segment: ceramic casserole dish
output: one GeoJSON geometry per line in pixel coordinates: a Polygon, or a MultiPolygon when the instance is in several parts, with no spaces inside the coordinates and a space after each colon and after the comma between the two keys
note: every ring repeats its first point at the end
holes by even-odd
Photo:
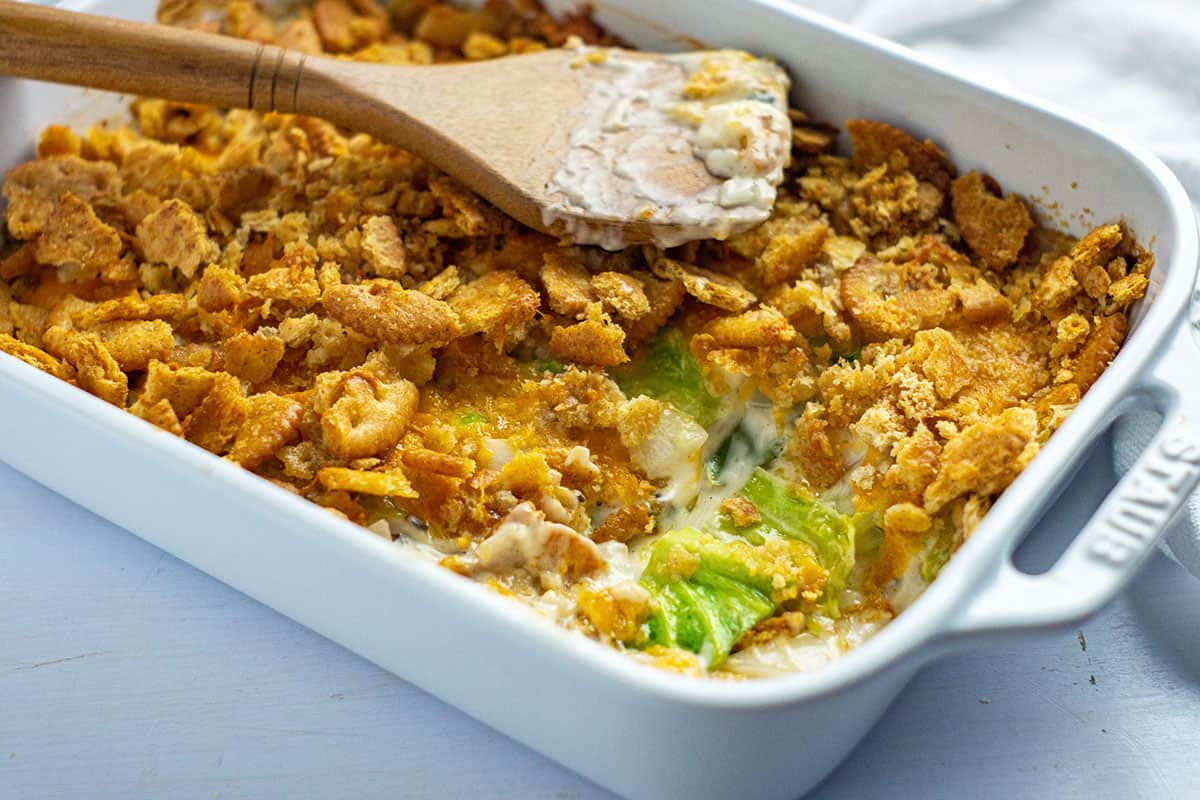
{"type": "MultiPolygon", "coordinates": [[[[1197,226],[1184,190],[1161,162],[1140,148],[1039,102],[996,92],[930,66],[902,48],[865,36],[778,0],[714,0],[701,8],[684,0],[594,2],[596,21],[639,48],[680,49],[682,37],[776,57],[794,77],[797,104],[821,120],[880,119],[938,140],[961,167],[985,166],[1006,188],[1057,203],[1058,218],[1079,235],[1088,223],[1122,219],[1157,255],[1150,288],[1118,357],[1028,468],[1006,492],[920,600],[865,644],[816,672],[741,682],[690,679],[652,669],[553,624],[302,500],[210,454],[12,358],[0,356],[0,458],[74,501],[611,789],[632,797],[796,797],[823,779],[869,729],[922,664],[954,647],[1076,624],[1111,600],[1132,576],[1200,476],[1200,357],[1193,336],[1200,319],[1189,316],[1197,266],[1197,226]],[[1049,510],[1088,446],[1120,415],[1136,405],[1156,406],[1166,417],[1158,435],[1054,566],[1045,575],[1026,575],[1012,565],[1011,556],[1026,531],[1049,510]]],[[[118,97],[23,81],[0,79],[0,171],[26,159],[39,129],[56,121],[81,126],[123,107],[118,97]]],[[[127,18],[153,19],[154,1],[65,3],[74,9],[127,18]]]]}

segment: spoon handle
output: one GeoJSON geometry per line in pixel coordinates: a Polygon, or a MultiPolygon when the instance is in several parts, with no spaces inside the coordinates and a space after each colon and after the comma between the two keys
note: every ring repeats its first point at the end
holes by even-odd
{"type": "Polygon", "coordinates": [[[290,113],[297,109],[299,78],[306,56],[276,47],[208,33],[135,22],[0,0],[0,74],[229,108],[243,108],[290,113]]]}

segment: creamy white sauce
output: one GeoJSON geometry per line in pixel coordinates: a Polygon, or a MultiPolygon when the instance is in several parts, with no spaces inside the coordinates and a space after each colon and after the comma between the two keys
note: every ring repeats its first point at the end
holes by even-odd
{"type": "Polygon", "coordinates": [[[788,77],[778,65],[740,51],[726,50],[650,57],[619,49],[579,47],[579,58],[572,65],[587,88],[579,124],[570,137],[564,162],[545,187],[550,201],[543,210],[543,224],[561,223],[574,241],[615,250],[630,244],[622,227],[601,224],[636,219],[650,223],[655,245],[669,247],[697,239],[724,238],[767,220],[790,154],[791,125],[787,112],[788,77]]]}
{"type": "Polygon", "coordinates": [[[850,649],[860,645],[887,624],[893,617],[886,612],[872,609],[857,613],[848,614],[836,621],[820,620],[808,630],[793,636],[780,636],[765,643],[754,645],[729,656],[722,666],[721,670],[749,677],[765,677],[814,670],[836,659],[850,649]]]}
{"type": "Polygon", "coordinates": [[[719,514],[720,504],[741,489],[779,434],[771,405],[764,397],[757,396],[748,402],[740,403],[713,426],[705,451],[694,456],[706,464],[725,440],[737,428],[745,435],[731,441],[723,466],[713,481],[701,471],[676,474],[659,495],[664,504],[660,519],[661,528],[668,530],[689,526],[711,530],[719,514]]]}

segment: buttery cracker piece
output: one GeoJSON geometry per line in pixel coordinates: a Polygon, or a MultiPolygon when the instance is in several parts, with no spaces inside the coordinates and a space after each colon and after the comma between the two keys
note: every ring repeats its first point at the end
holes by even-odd
{"type": "Polygon", "coordinates": [[[122,197],[117,205],[118,210],[125,225],[126,229],[135,229],[140,222],[162,204],[161,198],[139,189],[122,197]]]}
{"type": "Polygon", "coordinates": [[[164,361],[170,358],[175,346],[174,334],[170,325],[162,320],[118,320],[100,324],[90,329],[101,341],[124,372],[145,370],[152,360],[164,361]]]}
{"type": "Polygon", "coordinates": [[[327,372],[320,375],[308,402],[308,411],[319,420],[319,429],[326,448],[338,458],[352,459],[376,455],[395,446],[407,427],[417,407],[418,391],[410,381],[385,382],[369,372],[358,370],[346,373],[327,372]]]}
{"type": "Polygon", "coordinates": [[[649,312],[637,320],[627,321],[623,324],[626,334],[625,347],[631,351],[659,331],[680,307],[686,294],[682,282],[678,280],[658,280],[646,272],[634,273],[641,280],[650,308],[649,312]]]}
{"type": "Polygon", "coordinates": [[[609,271],[596,274],[591,280],[591,284],[600,302],[606,307],[611,309],[623,319],[633,321],[641,318],[650,313],[651,308],[641,280],[634,276],[618,272],[609,271]]]}
{"type": "Polygon", "coordinates": [[[922,142],[903,130],[879,121],[858,119],[847,121],[846,129],[852,141],[854,166],[862,172],[888,162],[892,153],[898,151],[905,156],[910,170],[918,179],[931,183],[944,193],[948,191],[955,172],[954,168],[942,151],[928,139],[922,142]]]}
{"type": "Polygon", "coordinates": [[[831,230],[822,222],[814,222],[796,231],[780,233],[773,237],[756,260],[756,265],[762,276],[763,283],[769,286],[795,280],[805,269],[813,264],[822,254],[822,247],[831,230]]]}
{"type": "MultiPolygon", "coordinates": [[[[36,256],[37,240],[35,239],[24,243],[6,257],[0,260],[0,280],[10,280],[30,274],[36,271],[39,265],[36,256]]],[[[8,301],[6,297],[3,301],[6,307],[8,301]]]]}
{"type": "Polygon", "coordinates": [[[461,328],[458,318],[447,303],[433,299],[418,291],[404,289],[394,282],[385,280],[373,280],[354,285],[340,285],[331,287],[322,294],[321,302],[326,312],[343,324],[376,341],[394,343],[444,346],[461,335],[461,328]]]}
{"type": "Polygon", "coordinates": [[[468,35],[462,46],[462,53],[469,60],[477,61],[500,57],[507,54],[508,50],[507,45],[496,37],[486,32],[475,31],[468,35]]]}
{"type": "Polygon", "coordinates": [[[741,497],[728,497],[720,503],[720,510],[728,515],[736,527],[743,527],[761,521],[761,511],[750,501],[741,497]]]}
{"type": "Polygon", "coordinates": [[[201,265],[215,261],[220,253],[219,247],[208,237],[205,223],[191,207],[179,200],[173,199],[164,203],[143,219],[136,229],[136,236],[144,257],[149,262],[162,263],[180,271],[187,279],[193,277],[201,265]]]}
{"type": "Polygon", "coordinates": [[[547,296],[549,306],[555,313],[578,318],[585,312],[589,304],[596,300],[589,274],[583,265],[560,250],[549,250],[543,256],[543,263],[540,277],[547,296]]]}
{"type": "Polygon", "coordinates": [[[664,257],[655,262],[653,269],[656,274],[665,279],[681,281],[686,292],[701,302],[715,307],[734,312],[744,311],[756,301],[756,296],[734,278],[664,257]]]}
{"type": "Polygon", "coordinates": [[[276,173],[267,167],[256,165],[249,165],[220,172],[211,176],[205,176],[212,195],[212,208],[222,212],[234,220],[246,211],[264,206],[270,199],[270,193],[278,186],[279,179],[276,173]]]}
{"type": "Polygon", "coordinates": [[[48,158],[58,156],[81,156],[82,144],[80,139],[69,127],[62,125],[50,125],[42,131],[38,139],[37,152],[38,158],[48,158]]]}
{"type": "Polygon", "coordinates": [[[303,242],[291,242],[284,246],[283,254],[275,266],[265,272],[250,277],[246,282],[247,292],[252,296],[275,303],[282,303],[295,310],[306,310],[321,298],[322,293],[316,272],[317,256],[315,249],[303,242]]]}
{"type": "Polygon", "coordinates": [[[300,347],[309,343],[317,329],[321,320],[315,313],[309,313],[302,316],[286,318],[279,323],[278,332],[287,347],[300,347]]]}
{"type": "Polygon", "coordinates": [[[293,52],[302,53],[310,55],[320,55],[323,51],[322,42],[313,20],[311,12],[303,11],[301,15],[287,23],[277,34],[275,42],[278,46],[293,52]]]}
{"type": "Polygon", "coordinates": [[[1081,289],[1074,275],[1074,263],[1069,256],[1062,256],[1057,259],[1047,268],[1032,295],[1031,302],[1034,309],[1048,317],[1066,305],[1081,289]]]}
{"type": "Polygon", "coordinates": [[[927,512],[919,506],[913,503],[905,501],[891,505],[883,512],[882,519],[884,530],[889,533],[910,534],[922,533],[932,528],[932,520],[927,512]]]}
{"type": "Polygon", "coordinates": [[[1024,408],[1009,408],[997,416],[971,425],[947,443],[942,452],[938,474],[924,492],[924,506],[927,512],[936,513],[952,500],[966,493],[988,495],[1000,492],[1016,477],[1036,452],[1037,415],[1033,410],[1024,408]]]}
{"type": "Polygon", "coordinates": [[[619,584],[595,590],[582,586],[578,593],[579,608],[600,634],[617,641],[637,643],[644,637],[643,624],[652,611],[652,598],[648,591],[636,582],[628,581],[619,584]]]}
{"type": "Polygon", "coordinates": [[[1108,295],[1117,306],[1122,308],[1143,297],[1149,285],[1149,280],[1145,275],[1137,273],[1131,273],[1114,281],[1108,288],[1108,295]]]}
{"type": "Polygon", "coordinates": [[[206,311],[213,312],[229,310],[235,308],[245,301],[248,297],[245,280],[239,275],[231,270],[215,265],[210,265],[204,269],[203,275],[196,286],[196,297],[197,305],[206,311]]]}
{"type": "Polygon", "coordinates": [[[362,223],[362,251],[364,260],[369,271],[377,277],[397,279],[406,274],[407,270],[406,259],[407,255],[400,233],[391,217],[373,216],[362,223]]]}
{"type": "Polygon", "coordinates": [[[326,467],[319,470],[316,475],[317,481],[325,488],[332,491],[345,491],[374,496],[391,497],[416,498],[418,494],[402,471],[392,470],[384,472],[380,471],[359,470],[341,467],[326,467]]]}
{"type": "Polygon", "coordinates": [[[249,0],[234,0],[226,7],[224,34],[228,36],[269,44],[275,40],[274,26],[269,18],[259,10],[256,3],[249,0]]]}
{"type": "Polygon", "coordinates": [[[466,11],[444,4],[433,4],[417,20],[413,32],[415,38],[433,45],[450,49],[459,49],[463,46],[472,30],[471,15],[466,11]]]}
{"type": "Polygon", "coordinates": [[[556,356],[578,364],[606,367],[618,365],[630,360],[624,349],[625,332],[613,323],[603,311],[599,303],[593,303],[588,307],[586,318],[581,322],[568,326],[556,328],[551,332],[550,347],[556,356]]]}
{"type": "Polygon", "coordinates": [[[893,454],[895,462],[888,472],[888,480],[909,495],[920,496],[936,476],[941,448],[930,428],[923,423],[918,423],[912,434],[900,440],[894,447],[893,454]]]}
{"type": "Polygon", "coordinates": [[[919,288],[906,288],[911,281],[904,265],[881,261],[873,255],[863,255],[853,268],[842,274],[840,286],[840,294],[843,307],[862,331],[863,336],[869,341],[880,341],[892,338],[907,338],[919,330],[938,326],[955,309],[956,297],[952,292],[935,284],[928,284],[919,288]]]}
{"type": "Polygon", "coordinates": [[[784,456],[798,467],[805,480],[816,489],[827,489],[841,480],[845,468],[829,437],[829,422],[822,413],[821,405],[809,403],[800,417],[796,419],[792,434],[787,440],[784,456]]]}
{"type": "Polygon", "coordinates": [[[476,472],[476,463],[468,458],[438,452],[424,448],[404,449],[401,453],[401,461],[405,468],[417,471],[441,475],[453,478],[466,479],[476,472]]]}
{"type": "Polygon", "coordinates": [[[149,364],[142,392],[138,399],[137,404],[152,405],[163,399],[168,399],[178,419],[185,420],[201,402],[207,393],[211,390],[217,374],[201,367],[189,366],[176,366],[160,361],[153,361],[149,364]]]}
{"type": "Polygon", "coordinates": [[[493,213],[477,195],[453,179],[445,177],[431,180],[429,186],[442,206],[443,214],[452,221],[465,236],[482,236],[497,232],[492,220],[493,213]]]}
{"type": "Polygon", "coordinates": [[[1074,367],[1074,382],[1078,384],[1081,392],[1086,392],[1095,382],[1115,357],[1125,337],[1128,326],[1127,318],[1120,312],[1098,318],[1080,352],[1074,367]]]}
{"type": "Polygon", "coordinates": [[[272,393],[262,393],[249,397],[246,407],[246,417],[236,435],[228,456],[230,460],[248,469],[256,468],[276,454],[280,450],[300,437],[300,423],[304,408],[304,404],[293,398],[280,396],[272,393]]]}
{"type": "Polygon", "coordinates": [[[796,332],[779,310],[769,306],[762,306],[735,316],[719,317],[704,327],[704,335],[710,336],[712,348],[753,348],[772,347],[792,342],[796,337],[796,332]]]}
{"type": "Polygon", "coordinates": [[[267,334],[260,330],[253,334],[240,332],[222,342],[222,368],[227,372],[253,385],[264,382],[271,377],[283,356],[285,351],[284,340],[278,335],[267,334]]]}
{"type": "Polygon", "coordinates": [[[922,371],[932,381],[938,396],[944,400],[952,398],[975,379],[974,371],[971,367],[966,350],[950,332],[941,328],[919,331],[915,336],[911,354],[911,358],[920,365],[922,371]]]}
{"type": "Polygon", "coordinates": [[[25,343],[6,333],[0,333],[0,351],[19,359],[27,364],[50,374],[62,380],[70,381],[74,379],[74,371],[72,367],[41,349],[25,343]]]}
{"type": "Polygon", "coordinates": [[[103,400],[124,409],[128,393],[128,380],[118,363],[95,335],[85,333],[81,334],[71,332],[63,344],[63,358],[76,370],[76,382],[80,387],[103,400]]]}
{"type": "MultiPolygon", "coordinates": [[[[1074,244],[1068,254],[1055,260],[1046,271],[1033,293],[1032,306],[1044,315],[1053,316],[1078,294],[1087,291],[1087,287],[1081,283],[1081,279],[1089,281],[1104,281],[1094,271],[1107,263],[1114,252],[1122,243],[1124,234],[1120,224],[1111,224],[1098,227],[1087,234],[1074,244]]],[[[1110,287],[1106,283],[1102,285],[1106,290],[1110,287]]],[[[1092,292],[1098,288],[1093,284],[1092,292]]]]}
{"type": "Polygon", "coordinates": [[[334,53],[345,53],[357,50],[385,38],[389,29],[387,13],[373,0],[317,0],[312,11],[314,25],[325,50],[334,53]]]}
{"type": "Polygon", "coordinates": [[[79,275],[86,278],[96,276],[110,267],[118,260],[122,247],[120,236],[116,230],[99,219],[90,205],[70,192],[62,196],[56,211],[45,223],[37,242],[35,254],[39,263],[79,270],[79,275]]]}
{"type": "Polygon", "coordinates": [[[164,398],[152,403],[135,402],[129,409],[130,413],[159,428],[181,438],[185,438],[182,425],[169,401],[164,398]]]}
{"type": "Polygon", "coordinates": [[[1012,265],[1019,255],[1033,223],[1027,207],[1020,197],[1011,194],[1004,199],[992,193],[979,173],[973,171],[956,179],[951,186],[951,198],[954,217],[964,239],[983,266],[993,270],[1002,270],[1012,265]]]}
{"type": "Polygon", "coordinates": [[[159,319],[168,319],[176,317],[183,313],[187,306],[187,299],[181,294],[168,293],[148,296],[144,298],[137,294],[126,295],[101,302],[72,314],[73,324],[81,328],[88,328],[115,321],[159,319]]]}
{"type": "Polygon", "coordinates": [[[636,537],[653,533],[655,521],[646,504],[639,503],[619,508],[608,515],[592,532],[591,537],[594,542],[601,543],[608,541],[626,542],[636,537]]]}
{"type": "Polygon", "coordinates": [[[185,439],[215,454],[222,454],[227,450],[245,421],[247,410],[247,403],[240,383],[234,376],[224,373],[214,373],[211,387],[200,402],[182,422],[185,439]]]}
{"type": "Polygon", "coordinates": [[[454,294],[463,283],[457,266],[450,265],[433,277],[421,284],[418,288],[421,292],[436,300],[446,300],[454,294]]]}
{"type": "Polygon", "coordinates": [[[1012,303],[983,277],[979,277],[972,284],[953,284],[952,290],[958,297],[962,307],[962,315],[965,320],[974,323],[995,323],[1010,318],[1012,311],[1012,303]]]}
{"type": "Polygon", "coordinates": [[[121,181],[115,166],[107,161],[87,161],[76,156],[61,156],[30,161],[13,168],[8,173],[3,186],[3,195],[8,201],[6,217],[9,234],[18,239],[29,239],[37,235],[56,212],[62,195],[69,193],[85,203],[100,198],[111,199],[120,193],[121,181]]]}
{"type": "Polygon", "coordinates": [[[535,317],[541,302],[540,295],[527,283],[510,270],[492,271],[459,288],[448,301],[460,322],[462,335],[481,333],[500,351],[505,344],[520,336],[529,322],[535,317]]]}

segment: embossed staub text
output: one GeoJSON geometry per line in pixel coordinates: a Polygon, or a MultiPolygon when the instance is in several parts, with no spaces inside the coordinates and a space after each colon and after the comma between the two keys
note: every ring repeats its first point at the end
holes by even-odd
{"type": "Polygon", "coordinates": [[[1187,497],[1200,475],[1200,443],[1183,435],[1175,434],[1159,439],[1118,486],[1116,498],[1109,506],[1100,530],[1088,545],[1088,555],[1114,566],[1123,566],[1143,551],[1158,536],[1187,497]]]}

